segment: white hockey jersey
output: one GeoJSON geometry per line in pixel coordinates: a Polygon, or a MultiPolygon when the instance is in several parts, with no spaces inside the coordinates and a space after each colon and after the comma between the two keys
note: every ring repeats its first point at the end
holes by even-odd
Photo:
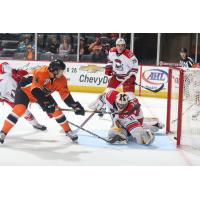
{"type": "Polygon", "coordinates": [[[17,82],[13,79],[9,73],[4,73],[6,74],[0,74],[0,98],[8,101],[9,102],[13,103],[14,102],[16,87],[17,89],[17,82]]]}
{"type": "Polygon", "coordinates": [[[136,57],[130,50],[126,49],[122,54],[118,54],[117,49],[116,47],[110,49],[108,58],[109,60],[109,64],[112,64],[112,69],[114,74],[119,78],[123,78],[127,76],[130,72],[134,72],[137,73],[138,71],[138,61],[136,57]]]}

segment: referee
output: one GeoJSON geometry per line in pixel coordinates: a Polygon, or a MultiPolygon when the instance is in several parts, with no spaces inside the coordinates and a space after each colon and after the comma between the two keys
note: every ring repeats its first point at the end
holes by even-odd
{"type": "Polygon", "coordinates": [[[193,62],[192,58],[190,58],[187,54],[187,49],[185,48],[181,48],[180,53],[180,58],[181,56],[180,62],[180,66],[186,68],[192,68],[193,63],[194,65],[194,60],[193,62]]]}

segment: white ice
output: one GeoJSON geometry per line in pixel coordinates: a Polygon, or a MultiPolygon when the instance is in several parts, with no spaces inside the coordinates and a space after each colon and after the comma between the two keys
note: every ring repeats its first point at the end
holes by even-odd
{"type": "MultiPolygon", "coordinates": [[[[155,143],[149,147],[144,147],[131,142],[127,145],[110,145],[99,139],[87,134],[83,131],[79,130],[79,143],[75,144],[64,134],[59,126],[54,119],[49,119],[48,116],[39,109],[38,106],[33,104],[30,109],[39,121],[41,123],[47,126],[48,130],[44,132],[33,129],[31,125],[26,120],[22,118],[18,121],[17,125],[10,131],[3,145],[0,144],[0,165],[200,165],[200,152],[198,151],[182,149],[177,149],[176,144],[172,137],[166,135],[164,129],[156,135],[155,143]]],[[[146,117],[158,117],[164,124],[166,120],[166,99],[148,98],[140,97],[139,99],[146,117]]],[[[84,128],[102,136],[106,136],[106,133],[111,124],[109,116],[105,116],[101,119],[95,115],[84,127],[84,128]]],[[[86,108],[89,103],[97,98],[98,94],[84,93],[72,93],[74,99],[80,101],[86,108]]],[[[76,115],[72,112],[65,112],[68,120],[78,125],[80,125],[90,113],[87,113],[85,117],[76,115]]],[[[10,106],[0,103],[0,129],[3,125],[4,120],[11,110],[10,106]]],[[[66,108],[65,104],[60,99],[56,93],[55,95],[60,107],[66,108]]]]}

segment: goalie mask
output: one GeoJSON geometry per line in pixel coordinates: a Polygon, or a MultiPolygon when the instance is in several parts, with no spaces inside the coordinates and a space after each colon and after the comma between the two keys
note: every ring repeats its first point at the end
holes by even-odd
{"type": "Polygon", "coordinates": [[[123,93],[119,93],[116,97],[115,103],[117,108],[119,111],[123,111],[127,106],[129,101],[129,99],[127,95],[128,94],[126,94],[122,92],[123,93]]]}

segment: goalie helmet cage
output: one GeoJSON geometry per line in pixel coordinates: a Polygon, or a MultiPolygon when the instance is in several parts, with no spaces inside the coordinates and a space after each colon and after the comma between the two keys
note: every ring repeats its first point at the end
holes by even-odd
{"type": "Polygon", "coordinates": [[[186,145],[191,147],[200,149],[200,121],[198,121],[198,113],[200,116],[200,69],[187,69],[187,70],[175,67],[170,67],[168,75],[168,89],[167,110],[166,133],[171,133],[175,134],[175,137],[177,141],[177,148],[181,145],[186,145]]]}

